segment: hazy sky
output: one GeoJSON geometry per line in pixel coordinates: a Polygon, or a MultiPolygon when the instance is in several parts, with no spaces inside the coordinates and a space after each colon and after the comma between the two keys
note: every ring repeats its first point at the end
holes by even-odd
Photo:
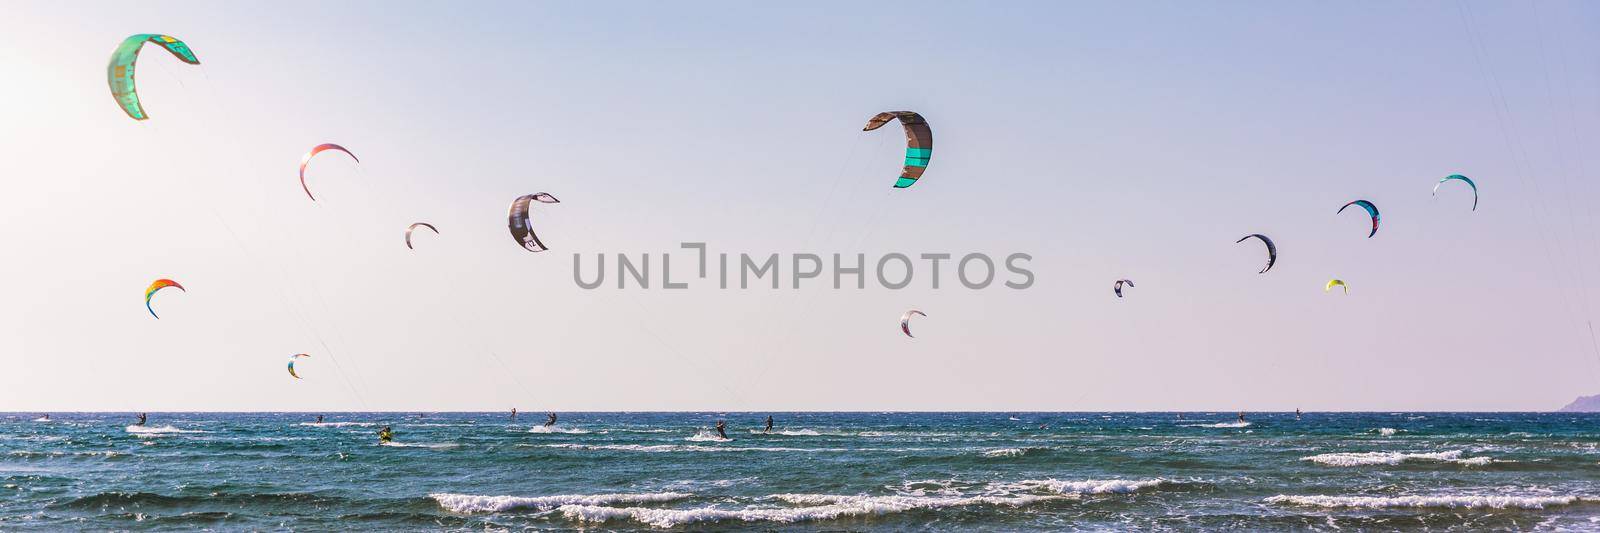
{"type": "Polygon", "coordinates": [[[0,229],[10,304],[0,311],[0,410],[764,410],[1500,410],[1545,410],[1600,389],[1600,364],[1586,325],[1600,311],[1594,154],[1600,127],[1600,5],[1578,2],[767,3],[9,2],[0,23],[0,154],[7,160],[0,229]],[[713,253],[1032,253],[1030,290],[909,287],[903,290],[581,290],[572,282],[572,254],[670,252],[683,241],[707,241],[713,253]],[[109,96],[104,65],[119,40],[133,33],[166,33],[187,41],[204,64],[195,68],[148,47],[138,67],[139,91],[152,120],[130,121],[109,96]],[[924,113],[937,136],[932,166],[913,189],[889,191],[902,156],[899,128],[860,132],[872,113],[900,108],[924,113]],[[535,222],[551,252],[526,253],[505,232],[506,205],[517,196],[542,190],[562,198],[535,222]],[[312,164],[313,204],[295,178],[300,155],[322,141],[349,146],[361,164],[327,153],[312,164]],[[1428,194],[1436,179],[1455,172],[1477,178],[1484,198],[1475,213],[1462,187],[1428,194]],[[1368,240],[1366,217],[1335,209],[1360,197],[1382,208],[1384,228],[1368,240]],[[187,286],[158,295],[159,321],[143,310],[142,289],[161,276],[187,286]],[[1264,276],[1260,245],[1233,241],[1256,231],[1278,241],[1280,261],[1264,276]],[[401,231],[414,220],[439,226],[407,251],[401,231]],[[901,312],[923,309],[914,340],[897,330],[901,312]],[[296,382],[282,368],[294,352],[312,353],[296,382]],[[1349,281],[1349,296],[1322,293],[1330,276],[1349,281]],[[1110,285],[1125,276],[1138,284],[1118,301],[1110,285]]]}

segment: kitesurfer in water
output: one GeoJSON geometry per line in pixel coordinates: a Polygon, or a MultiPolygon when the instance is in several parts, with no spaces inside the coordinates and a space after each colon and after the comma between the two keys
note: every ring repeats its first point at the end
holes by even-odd
{"type": "Polygon", "coordinates": [[[324,419],[324,415],[317,415],[315,423],[319,424],[323,423],[324,419]]]}
{"type": "Polygon", "coordinates": [[[715,426],[715,429],[719,436],[724,439],[728,439],[728,438],[725,432],[726,424],[724,420],[718,420],[715,426]]]}
{"type": "Polygon", "coordinates": [[[766,417],[765,424],[764,433],[770,433],[774,426],[774,418],[770,415],[766,417]]]}
{"type": "Polygon", "coordinates": [[[512,408],[510,416],[510,420],[514,422],[516,420],[517,412],[517,408],[512,408]]]}
{"type": "Polygon", "coordinates": [[[558,417],[554,412],[547,412],[547,420],[544,424],[544,427],[548,427],[552,426],[557,423],[558,417]]]}
{"type": "Polygon", "coordinates": [[[135,425],[138,426],[145,426],[147,419],[147,413],[142,413],[138,415],[138,419],[135,425]]]}
{"type": "Polygon", "coordinates": [[[1239,423],[1246,423],[1246,420],[1245,415],[1243,411],[1239,412],[1237,419],[1239,423]]]}
{"type": "Polygon", "coordinates": [[[1301,420],[1302,414],[1301,410],[1298,407],[1296,410],[1296,418],[1294,418],[1298,421],[1301,420]]]}
{"type": "Polygon", "coordinates": [[[391,426],[386,426],[379,431],[378,435],[381,443],[388,443],[392,441],[393,436],[393,432],[391,426]]]}

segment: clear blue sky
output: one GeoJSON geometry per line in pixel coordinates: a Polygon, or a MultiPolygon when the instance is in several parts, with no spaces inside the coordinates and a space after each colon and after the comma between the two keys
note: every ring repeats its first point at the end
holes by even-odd
{"type": "Polygon", "coordinates": [[[10,306],[0,312],[0,410],[679,409],[1248,410],[1543,410],[1600,390],[1600,366],[1585,324],[1599,312],[1593,169],[1600,104],[1600,5],[1576,2],[749,3],[16,2],[0,23],[13,45],[0,48],[0,152],[8,162],[0,212],[10,306]],[[708,241],[714,252],[1033,253],[1031,290],[716,291],[582,291],[571,282],[572,254],[673,252],[681,241],[708,241]],[[204,64],[192,68],[150,48],[139,65],[139,90],[152,120],[137,124],[118,111],[104,83],[106,58],[125,35],[162,32],[187,40],[204,64]],[[898,131],[859,132],[867,116],[888,109],[920,110],[934,126],[937,146],[927,176],[912,189],[886,193],[900,162],[898,131]],[[503,229],[509,199],[544,190],[563,199],[539,220],[549,253],[525,253],[503,229]],[[310,178],[320,201],[307,201],[295,177],[300,155],[321,141],[347,145],[363,163],[319,157],[310,178]],[[1455,172],[1478,179],[1484,199],[1475,213],[1459,188],[1428,195],[1436,179],[1455,172]],[[1365,217],[1333,211],[1359,197],[1383,208],[1384,228],[1369,240],[1365,217]],[[190,289],[160,294],[161,321],[143,311],[142,288],[166,276],[190,289]],[[1282,257],[1265,276],[1259,246],[1232,242],[1256,231],[1276,238],[1282,257]],[[419,219],[440,227],[407,251],[400,232],[419,219]],[[915,341],[898,333],[899,314],[922,308],[915,341]],[[295,382],[282,369],[289,353],[313,353],[295,382]],[[1321,292],[1331,276],[1350,282],[1349,297],[1321,292]],[[1118,277],[1138,282],[1123,301],[1109,291],[1118,277]]]}

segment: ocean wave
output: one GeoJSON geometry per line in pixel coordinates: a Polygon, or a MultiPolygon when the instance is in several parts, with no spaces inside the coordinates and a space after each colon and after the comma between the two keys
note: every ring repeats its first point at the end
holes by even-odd
{"type": "Polygon", "coordinates": [[[577,505],[598,506],[612,504],[631,504],[658,503],[691,498],[692,494],[672,492],[657,493],[576,495],[559,495],[535,497],[469,495],[465,494],[436,493],[428,495],[448,511],[460,513],[496,513],[514,509],[527,508],[544,511],[567,505],[577,505]]]}
{"type": "Polygon", "coordinates": [[[1320,454],[1301,458],[1301,460],[1332,466],[1398,465],[1407,462],[1422,461],[1446,462],[1474,466],[1481,466],[1493,462],[1493,458],[1483,457],[1461,458],[1462,450],[1452,450],[1440,452],[1412,453],[1374,451],[1376,452],[1348,452],[1320,454]]]}
{"type": "Polygon", "coordinates": [[[819,436],[822,434],[812,429],[784,430],[767,432],[757,429],[748,430],[751,434],[764,435],[799,436],[819,436]]]}
{"type": "Polygon", "coordinates": [[[1399,430],[1392,428],[1383,427],[1376,430],[1380,435],[1385,436],[1392,436],[1396,434],[1399,430]]]}
{"type": "Polygon", "coordinates": [[[1020,457],[1027,453],[1027,448],[1001,448],[1001,449],[982,450],[981,455],[988,457],[1020,457]]]}
{"type": "Polygon", "coordinates": [[[1001,448],[984,450],[980,452],[981,456],[994,458],[1009,457],[1021,457],[1047,451],[1051,448],[1043,447],[1022,447],[1020,448],[1001,448]]]}
{"type": "Polygon", "coordinates": [[[667,452],[740,452],[747,451],[770,452],[846,452],[854,450],[846,448],[804,448],[782,447],[735,447],[692,445],[662,444],[654,445],[632,444],[591,444],[559,443],[553,444],[539,445],[544,447],[587,450],[625,451],[662,453],[667,452]]]}
{"type": "Polygon", "coordinates": [[[185,434],[208,433],[207,431],[181,429],[170,425],[156,426],[143,426],[131,425],[125,427],[125,431],[132,434],[145,435],[180,434],[185,434]]]}
{"type": "Polygon", "coordinates": [[[1253,423],[1246,421],[1237,421],[1233,422],[1225,422],[1205,424],[1180,424],[1181,427],[1219,428],[1241,428],[1251,426],[1253,423]]]}
{"type": "Polygon", "coordinates": [[[733,439],[723,437],[717,434],[713,430],[701,429],[697,430],[696,434],[685,438],[686,441],[701,442],[729,442],[733,439]]]}
{"type": "Polygon", "coordinates": [[[793,508],[761,508],[727,509],[712,507],[685,509],[664,509],[640,507],[614,507],[595,505],[563,505],[557,509],[565,518],[585,522],[604,522],[614,520],[630,520],[655,527],[670,528],[694,523],[729,521],[787,523],[827,520],[853,516],[892,514],[914,510],[981,505],[1019,507],[1045,501],[1067,499],[1071,497],[1060,495],[1026,496],[923,497],[907,496],[862,496],[803,494],[778,494],[770,498],[803,507],[793,508]]]}
{"type": "Polygon", "coordinates": [[[363,427],[376,426],[378,423],[370,422],[302,422],[297,425],[312,427],[336,427],[359,426],[363,427]]]}
{"type": "Polygon", "coordinates": [[[147,492],[129,492],[111,491],[84,496],[61,502],[53,503],[47,507],[58,509],[104,510],[110,508],[187,508],[198,504],[245,505],[336,505],[346,502],[342,499],[305,493],[255,493],[213,492],[185,495],[169,495],[147,492]]]}
{"type": "Polygon", "coordinates": [[[392,447],[411,448],[446,449],[452,449],[461,446],[456,443],[406,443],[389,441],[391,442],[380,442],[380,446],[392,447]]]}
{"type": "Polygon", "coordinates": [[[6,454],[11,457],[49,457],[82,456],[119,457],[127,455],[120,452],[107,450],[103,451],[65,452],[57,451],[52,451],[48,452],[40,451],[13,450],[6,454]]]}
{"type": "Polygon", "coordinates": [[[1589,496],[1508,496],[1486,495],[1461,495],[1373,497],[1365,496],[1308,496],[1278,495],[1265,499],[1269,503],[1331,508],[1340,507],[1379,508],[1446,508],[1543,509],[1549,506],[1562,506],[1585,502],[1598,502],[1600,498],[1589,496]]]}
{"type": "Polygon", "coordinates": [[[526,433],[533,433],[550,434],[554,433],[567,434],[588,434],[591,432],[584,429],[572,427],[540,426],[535,426],[528,429],[526,433]]]}
{"type": "Polygon", "coordinates": [[[1160,478],[1138,480],[1098,480],[1064,481],[1054,479],[1036,480],[1026,480],[1015,482],[992,484],[994,488],[1003,490],[1024,491],[1045,491],[1056,494],[1075,495],[1128,494],[1175,483],[1174,481],[1160,478]]]}

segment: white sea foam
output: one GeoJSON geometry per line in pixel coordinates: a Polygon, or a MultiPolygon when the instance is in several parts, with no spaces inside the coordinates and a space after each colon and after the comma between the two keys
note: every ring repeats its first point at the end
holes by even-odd
{"type": "Polygon", "coordinates": [[[381,446],[391,447],[410,448],[445,449],[459,448],[459,444],[453,443],[406,443],[389,441],[391,442],[380,442],[381,446]]]}
{"type": "Polygon", "coordinates": [[[783,430],[767,432],[757,429],[752,429],[748,432],[752,434],[765,435],[798,436],[820,436],[820,433],[811,429],[783,430]]]}
{"type": "Polygon", "coordinates": [[[359,426],[365,427],[368,426],[376,426],[378,423],[368,422],[304,422],[297,424],[301,426],[318,427],[336,427],[359,426]]]}
{"type": "Polygon", "coordinates": [[[1225,422],[1206,424],[1182,424],[1181,427],[1223,428],[1241,428],[1250,426],[1253,423],[1246,421],[1241,422],[1236,421],[1234,422],[1225,422]]]}
{"type": "Polygon", "coordinates": [[[584,429],[573,427],[543,426],[533,426],[526,431],[529,433],[538,433],[549,434],[553,433],[568,434],[587,434],[591,432],[584,429]]]}
{"type": "Polygon", "coordinates": [[[458,513],[491,513],[522,508],[530,508],[542,511],[549,510],[565,505],[588,505],[593,506],[613,504],[633,504],[666,502],[689,498],[691,494],[672,492],[658,493],[575,495],[559,495],[535,497],[492,496],[440,493],[430,494],[445,510],[458,513]]]}
{"type": "Polygon", "coordinates": [[[1019,457],[1025,455],[1028,451],[1028,449],[1022,448],[1001,448],[982,451],[981,455],[988,457],[1019,457]]]}
{"type": "Polygon", "coordinates": [[[733,439],[723,437],[717,434],[713,431],[702,428],[698,430],[695,435],[685,438],[686,441],[703,442],[728,442],[733,439]]]}
{"type": "Polygon", "coordinates": [[[1382,427],[1384,428],[1378,428],[1377,431],[1380,435],[1385,436],[1392,436],[1396,434],[1399,430],[1392,428],[1382,427]]]}
{"type": "Polygon", "coordinates": [[[125,456],[126,454],[114,451],[100,451],[68,452],[52,451],[48,452],[38,451],[13,450],[6,455],[13,457],[52,457],[75,456],[90,456],[113,457],[125,456]]]}
{"type": "Polygon", "coordinates": [[[52,421],[52,420],[46,417],[42,417],[31,420],[34,422],[43,423],[53,422],[52,421]]]}
{"type": "Polygon", "coordinates": [[[190,430],[180,429],[170,425],[156,426],[144,426],[130,425],[125,428],[126,432],[133,434],[144,435],[183,434],[206,433],[206,431],[198,430],[190,430]]]}
{"type": "Polygon", "coordinates": [[[1462,458],[1462,450],[1451,450],[1440,452],[1410,453],[1398,452],[1353,452],[1320,454],[1301,458],[1301,460],[1332,466],[1398,465],[1407,462],[1423,461],[1446,462],[1474,466],[1481,466],[1493,462],[1493,458],[1483,457],[1462,458]]]}
{"type": "Polygon", "coordinates": [[[594,505],[563,505],[557,509],[567,518],[587,522],[603,522],[613,520],[629,520],[656,527],[669,528],[693,523],[727,521],[791,523],[855,516],[892,514],[911,510],[980,505],[1019,507],[1043,501],[1066,499],[1070,496],[1059,495],[1025,496],[926,497],[902,496],[859,496],[800,494],[778,494],[770,498],[801,506],[797,508],[772,508],[768,507],[737,509],[706,507],[687,509],[663,509],[640,507],[614,507],[594,505]]]}
{"type": "Polygon", "coordinates": [[[1543,509],[1549,506],[1561,506],[1584,502],[1597,502],[1600,498],[1588,496],[1527,496],[1471,495],[1403,496],[1381,497],[1355,496],[1286,495],[1278,495],[1265,499],[1269,503],[1321,507],[1398,508],[1496,508],[1543,509]]]}
{"type": "Polygon", "coordinates": [[[541,445],[545,447],[587,450],[625,451],[658,453],[675,452],[736,452],[749,451],[772,452],[846,452],[854,450],[846,448],[805,448],[783,447],[731,447],[719,446],[666,444],[654,445],[628,444],[592,444],[558,443],[554,444],[541,445]]]}
{"type": "Polygon", "coordinates": [[[1000,483],[991,485],[1000,490],[1045,491],[1058,494],[1077,495],[1124,494],[1160,487],[1174,482],[1164,479],[1156,478],[1140,480],[1098,480],[1064,481],[1054,479],[1038,480],[1027,480],[1011,483],[1000,483]]]}

